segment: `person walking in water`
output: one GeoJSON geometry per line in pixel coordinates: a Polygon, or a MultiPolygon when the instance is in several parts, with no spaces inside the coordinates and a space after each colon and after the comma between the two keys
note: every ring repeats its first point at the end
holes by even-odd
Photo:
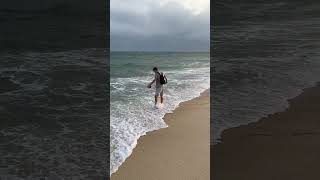
{"type": "Polygon", "coordinates": [[[148,88],[151,88],[152,84],[155,83],[155,105],[156,107],[158,100],[159,95],[160,97],[160,101],[162,105],[163,103],[163,85],[167,83],[167,79],[165,75],[162,72],[161,74],[156,66],[155,68],[154,66],[153,71],[155,74],[153,81],[150,84],[149,82],[148,88]]]}

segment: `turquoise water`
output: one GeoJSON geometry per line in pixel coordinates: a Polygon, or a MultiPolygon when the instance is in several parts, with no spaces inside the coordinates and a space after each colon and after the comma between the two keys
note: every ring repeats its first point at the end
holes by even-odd
{"type": "Polygon", "coordinates": [[[111,114],[110,133],[111,137],[110,156],[110,172],[114,173],[130,154],[137,143],[137,139],[148,132],[168,127],[162,118],[165,114],[173,111],[178,106],[180,102],[186,101],[194,98],[200,95],[200,93],[209,88],[210,84],[210,71],[209,52],[117,52],[111,52],[110,66],[111,80],[110,84],[111,114]],[[154,75],[151,69],[155,66],[168,77],[168,83],[164,89],[165,106],[160,109],[155,109],[153,100],[154,98],[154,88],[147,88],[147,84],[152,81],[154,75]]]}

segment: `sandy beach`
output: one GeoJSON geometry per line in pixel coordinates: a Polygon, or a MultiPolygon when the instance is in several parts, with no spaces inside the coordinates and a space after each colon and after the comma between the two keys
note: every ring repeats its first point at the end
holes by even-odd
{"type": "Polygon", "coordinates": [[[120,167],[118,171],[111,176],[111,180],[189,180],[206,180],[210,179],[210,153],[209,146],[210,138],[209,131],[210,127],[209,123],[210,119],[210,100],[209,93],[205,92],[199,97],[189,101],[181,103],[179,107],[175,109],[173,113],[165,115],[164,120],[170,126],[167,128],[158,130],[153,132],[147,133],[147,135],[140,138],[137,145],[132,154],[120,167]]]}
{"type": "Polygon", "coordinates": [[[213,156],[211,167],[213,180],[295,180],[299,180],[303,179],[310,180],[314,180],[319,179],[320,175],[319,169],[320,165],[320,85],[304,90],[302,94],[288,101],[290,105],[285,111],[276,113],[268,116],[255,123],[230,129],[225,131],[222,136],[222,143],[214,146],[211,150],[213,156]]]}

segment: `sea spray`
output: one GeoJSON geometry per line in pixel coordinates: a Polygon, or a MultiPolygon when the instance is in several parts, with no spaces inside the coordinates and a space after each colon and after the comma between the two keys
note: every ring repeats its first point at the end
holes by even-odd
{"type": "Polygon", "coordinates": [[[132,152],[137,143],[139,138],[149,132],[168,127],[164,121],[163,118],[166,113],[171,113],[174,109],[178,107],[179,103],[192,99],[200,95],[200,93],[209,88],[210,82],[209,53],[163,53],[117,53],[111,54],[111,121],[110,125],[111,127],[110,165],[110,174],[116,172],[119,167],[132,152]],[[159,109],[154,108],[154,88],[147,88],[147,84],[152,80],[154,75],[152,71],[153,66],[158,66],[160,70],[166,74],[169,83],[164,88],[164,102],[165,104],[163,108],[159,109]]]}

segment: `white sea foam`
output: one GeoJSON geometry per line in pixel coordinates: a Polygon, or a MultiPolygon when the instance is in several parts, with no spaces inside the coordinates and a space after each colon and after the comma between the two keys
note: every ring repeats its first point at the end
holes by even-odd
{"type": "Polygon", "coordinates": [[[210,84],[210,71],[209,66],[199,68],[187,68],[177,71],[167,71],[165,72],[168,79],[168,83],[165,88],[165,106],[159,109],[155,109],[153,100],[154,88],[148,89],[147,85],[153,77],[151,73],[150,76],[133,77],[127,78],[111,78],[111,122],[110,165],[110,174],[111,174],[117,171],[119,167],[132,152],[139,138],[148,132],[168,127],[167,126],[163,119],[164,115],[173,111],[181,102],[190,100],[200,95],[200,93],[209,88],[210,84]]]}

